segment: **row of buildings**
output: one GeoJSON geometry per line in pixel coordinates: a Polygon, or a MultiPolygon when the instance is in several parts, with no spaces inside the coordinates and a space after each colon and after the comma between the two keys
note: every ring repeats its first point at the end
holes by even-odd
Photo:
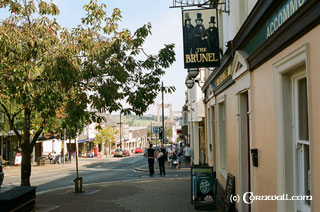
{"type": "Polygon", "coordinates": [[[301,212],[320,211],[320,155],[320,132],[318,128],[320,124],[320,67],[320,1],[316,0],[225,0],[218,3],[218,18],[220,47],[223,52],[219,68],[201,68],[192,88],[186,91],[186,102],[183,108],[183,118],[184,122],[183,131],[194,150],[193,164],[214,167],[220,188],[224,191],[228,174],[232,174],[235,178],[235,193],[241,197],[248,192],[255,196],[260,195],[278,195],[299,196],[294,201],[266,200],[253,201],[251,205],[240,201],[235,205],[236,211],[271,212],[297,211],[301,212]],[[311,200],[303,196],[312,196],[311,200]]]}
{"type": "MultiPolygon", "coordinates": [[[[131,127],[122,121],[120,126],[120,121],[109,114],[101,114],[106,119],[100,125],[103,127],[112,127],[118,132],[116,135],[115,141],[108,145],[100,144],[96,145],[93,141],[94,141],[98,132],[97,128],[97,123],[93,123],[85,127],[82,133],[75,139],[66,140],[66,141],[61,140],[60,136],[40,136],[33,150],[32,160],[36,162],[37,158],[40,157],[46,156],[50,153],[56,152],[58,154],[62,154],[63,150],[66,155],[68,151],[71,154],[76,151],[76,144],[78,144],[79,155],[86,157],[91,150],[95,150],[95,153],[99,152],[103,155],[112,154],[112,151],[121,147],[129,150],[132,154],[137,147],[145,148],[148,144],[147,135],[147,127],[138,127],[140,126],[131,127]]],[[[13,132],[2,133],[0,137],[0,156],[11,164],[15,164],[15,157],[17,152],[19,151],[18,146],[18,140],[13,132]]]]}

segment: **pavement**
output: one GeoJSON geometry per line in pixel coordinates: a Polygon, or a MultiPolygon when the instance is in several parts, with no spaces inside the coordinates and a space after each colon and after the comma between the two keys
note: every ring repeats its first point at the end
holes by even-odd
{"type": "MultiPolygon", "coordinates": [[[[127,212],[175,212],[196,211],[191,201],[191,177],[177,177],[173,173],[183,170],[190,170],[190,168],[176,169],[171,169],[169,174],[167,170],[167,176],[162,178],[159,174],[157,162],[155,164],[155,176],[149,178],[147,167],[138,167],[135,171],[145,172],[145,176],[135,180],[127,180],[123,181],[88,184],[83,185],[83,192],[79,193],[74,192],[74,186],[56,189],[49,191],[41,192],[37,193],[36,204],[36,211],[39,212],[65,212],[75,211],[79,212],[84,211],[127,212]]],[[[62,165],[54,164],[38,167],[36,166],[32,167],[32,171],[44,171],[51,168],[68,168],[68,164],[62,165]]],[[[217,212],[222,211],[222,202],[223,198],[220,190],[218,188],[217,203],[217,212]]],[[[14,172],[11,166],[7,171],[14,172]]],[[[79,163],[87,163],[87,161],[82,161],[79,163]]],[[[69,166],[74,168],[74,165],[69,166]]]]}

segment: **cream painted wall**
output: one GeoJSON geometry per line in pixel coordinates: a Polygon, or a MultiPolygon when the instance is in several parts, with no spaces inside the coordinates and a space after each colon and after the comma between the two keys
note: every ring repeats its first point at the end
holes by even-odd
{"type": "MultiPolygon", "coordinates": [[[[275,139],[276,141],[275,133],[274,98],[273,77],[273,73],[271,63],[268,63],[251,73],[251,85],[252,119],[252,133],[253,139],[251,148],[258,148],[258,159],[259,167],[253,168],[253,186],[252,190],[255,195],[277,195],[277,164],[275,139]]],[[[277,205],[276,201],[255,201],[254,204],[255,211],[276,211],[277,205]]]]}
{"type": "Polygon", "coordinates": [[[319,129],[320,123],[320,77],[320,62],[319,58],[320,54],[320,25],[311,32],[304,38],[310,41],[310,64],[309,85],[310,105],[311,131],[311,146],[312,150],[311,155],[312,177],[311,182],[312,180],[312,195],[314,199],[312,206],[312,211],[320,211],[320,153],[320,133],[319,129]]]}
{"type": "MultiPolygon", "coordinates": [[[[219,103],[224,96],[225,100],[226,126],[226,174],[230,173],[235,176],[236,194],[238,193],[238,188],[237,188],[239,176],[238,177],[239,169],[238,171],[239,164],[238,157],[239,159],[238,144],[237,119],[236,115],[237,107],[237,98],[235,98],[236,91],[235,89],[235,85],[233,85],[224,92],[217,96],[217,103],[219,103]]],[[[216,157],[217,165],[217,177],[221,185],[225,188],[226,178],[220,172],[220,155],[219,148],[220,150],[219,143],[219,123],[217,129],[216,142],[216,149],[217,153],[216,157]]],[[[218,120],[219,115],[220,114],[216,113],[216,119],[218,120]]]]}
{"type": "MultiPolygon", "coordinates": [[[[300,47],[309,43],[310,48],[309,55],[309,92],[311,132],[311,168],[312,194],[313,198],[312,205],[312,211],[320,211],[320,153],[320,133],[319,129],[320,123],[320,115],[319,111],[320,107],[320,62],[319,58],[320,52],[320,25],[311,31],[265,63],[257,69],[251,73],[252,98],[253,146],[259,149],[259,167],[254,169],[254,173],[253,177],[254,183],[253,191],[255,195],[277,194],[277,162],[276,151],[275,122],[274,99],[273,64],[280,59],[293,52],[300,47]]],[[[254,204],[254,211],[264,212],[277,211],[277,201],[256,201],[254,204]]]]}

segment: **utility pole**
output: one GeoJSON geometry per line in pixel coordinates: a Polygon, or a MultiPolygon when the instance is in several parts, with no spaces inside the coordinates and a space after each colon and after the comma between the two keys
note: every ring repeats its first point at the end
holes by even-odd
{"type": "Polygon", "coordinates": [[[162,137],[161,144],[164,144],[165,135],[164,120],[164,93],[163,80],[162,83],[162,87],[161,85],[162,89],[161,87],[162,93],[162,137]]]}
{"type": "Polygon", "coordinates": [[[152,121],[151,123],[151,137],[149,143],[152,143],[153,130],[152,121]]]}
{"type": "Polygon", "coordinates": [[[120,123],[118,123],[120,126],[120,149],[122,149],[122,128],[121,115],[121,110],[120,113],[120,123]]]}

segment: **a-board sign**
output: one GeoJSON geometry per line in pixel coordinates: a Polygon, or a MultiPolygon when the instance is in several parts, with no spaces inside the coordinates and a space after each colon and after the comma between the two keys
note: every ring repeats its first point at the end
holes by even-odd
{"type": "Polygon", "coordinates": [[[226,212],[232,211],[230,210],[234,208],[234,202],[232,202],[230,198],[234,195],[235,195],[235,177],[233,175],[229,174],[228,175],[226,183],[225,194],[225,199],[223,207],[223,211],[226,212]]]}
{"type": "Polygon", "coordinates": [[[216,207],[216,172],[213,171],[213,167],[207,167],[193,166],[191,169],[191,203],[193,203],[196,210],[201,209],[205,209],[209,210],[217,208],[216,207]]]}

